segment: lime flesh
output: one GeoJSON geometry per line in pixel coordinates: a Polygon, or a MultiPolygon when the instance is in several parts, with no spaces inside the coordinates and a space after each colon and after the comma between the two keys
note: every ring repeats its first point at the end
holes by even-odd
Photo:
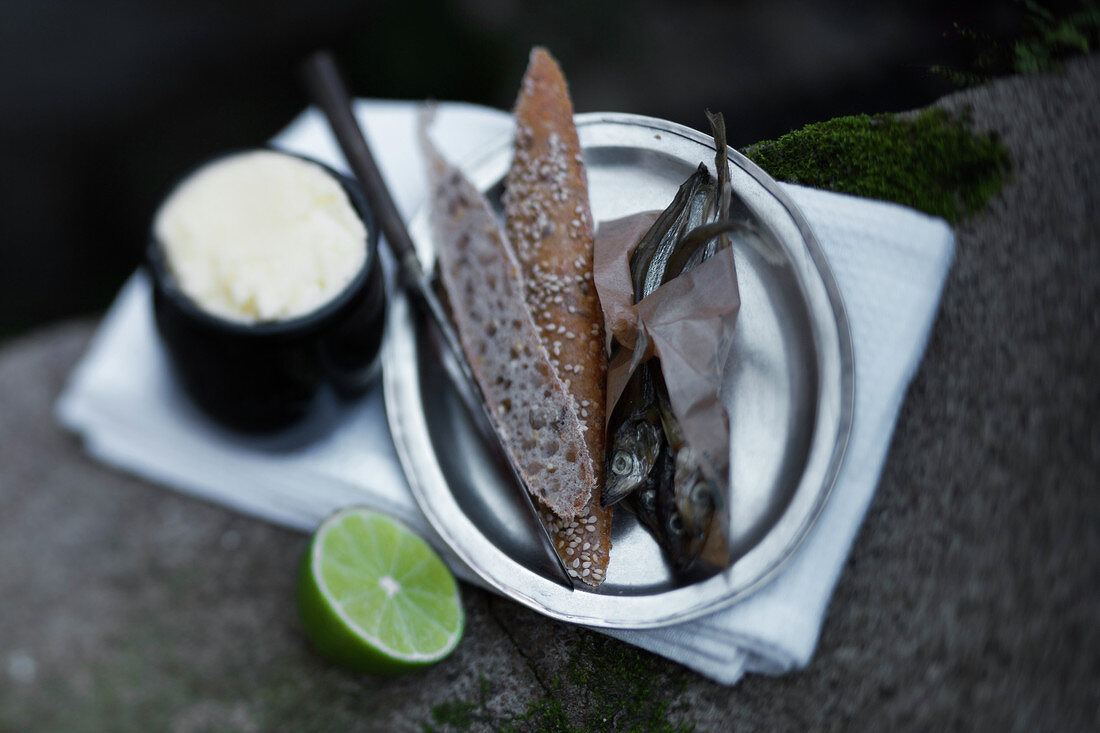
{"type": "Polygon", "coordinates": [[[324,521],[313,536],[298,581],[298,606],[305,631],[319,651],[332,660],[358,670],[378,674],[400,673],[432,664],[446,657],[460,641],[464,626],[464,615],[456,579],[429,545],[405,525],[391,517],[362,507],[341,510],[324,521]]]}

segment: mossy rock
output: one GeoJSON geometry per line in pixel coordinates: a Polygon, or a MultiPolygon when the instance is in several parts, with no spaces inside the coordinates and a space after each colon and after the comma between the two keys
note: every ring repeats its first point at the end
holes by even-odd
{"type": "Polygon", "coordinates": [[[981,209],[1001,188],[1011,168],[1009,153],[995,135],[974,133],[967,117],[953,117],[938,109],[929,109],[911,116],[889,114],[848,116],[810,125],[774,140],[761,142],[742,151],[777,180],[898,203],[954,222],[981,209]]]}
{"type": "Polygon", "coordinates": [[[425,733],[442,733],[446,731],[492,730],[509,733],[600,733],[621,730],[684,733],[694,729],[694,722],[672,719],[690,717],[677,699],[686,688],[687,672],[672,665],[654,665],[651,654],[593,632],[584,632],[578,638],[561,672],[550,681],[545,695],[528,705],[524,711],[503,715],[493,713],[489,708],[490,685],[482,678],[478,696],[466,700],[454,699],[431,708],[431,723],[424,723],[425,733]]]}

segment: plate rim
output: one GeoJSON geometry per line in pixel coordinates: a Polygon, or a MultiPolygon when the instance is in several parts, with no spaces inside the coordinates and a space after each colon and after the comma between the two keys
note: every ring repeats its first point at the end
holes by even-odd
{"type": "MultiPolygon", "coordinates": [[[[475,575],[499,593],[548,616],[565,621],[601,628],[637,629],[661,627],[701,617],[745,599],[775,578],[794,558],[820,516],[834,488],[847,451],[854,415],[855,375],[854,349],[846,308],[834,275],[812,229],[796,204],[774,179],[741,153],[727,145],[729,163],[740,168],[777,201],[795,225],[828,302],[836,330],[839,390],[836,424],[837,433],[821,483],[811,507],[780,554],[763,572],[723,594],[686,607],[662,612],[616,618],[574,612],[558,607],[552,600],[563,587],[509,558],[467,519],[476,535],[523,574],[533,575],[548,585],[541,594],[538,588],[523,591],[487,570],[464,544],[455,540],[449,523],[432,510],[431,498],[422,482],[432,479],[423,477],[412,451],[409,420],[397,407],[403,389],[409,389],[407,382],[415,382],[415,396],[421,397],[414,365],[403,362],[396,353],[401,346],[398,334],[404,331],[405,348],[415,348],[415,338],[410,327],[409,300],[401,288],[392,288],[382,351],[385,412],[399,461],[417,503],[439,537],[475,575]]],[[[577,129],[602,124],[647,128],[662,134],[676,135],[714,150],[713,138],[678,123],[647,116],[612,112],[592,112],[575,115],[577,129]]],[[[466,173],[488,163],[512,142],[511,132],[461,161],[459,167],[466,173]]],[[[436,459],[423,410],[414,410],[423,428],[421,438],[429,446],[434,469],[448,496],[452,495],[436,459]]],[[[625,599],[656,599],[694,587],[700,583],[647,596],[620,596],[582,590],[572,591],[601,598],[625,599]]],[[[408,222],[411,230],[426,219],[429,201],[424,201],[408,222]]],[[[712,583],[729,577],[737,561],[729,569],[701,583],[712,583]]],[[[776,530],[774,525],[753,549],[776,530]]]]}

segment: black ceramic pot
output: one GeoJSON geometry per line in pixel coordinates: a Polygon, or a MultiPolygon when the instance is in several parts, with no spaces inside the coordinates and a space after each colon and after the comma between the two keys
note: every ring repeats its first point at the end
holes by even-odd
{"type": "Polygon", "coordinates": [[[174,371],[185,391],[202,410],[225,426],[249,432],[274,432],[309,418],[327,398],[326,391],[347,399],[365,391],[376,374],[385,317],[385,284],[377,249],[378,229],[368,206],[354,183],[330,168],[308,158],[296,156],[322,167],[341,184],[367,230],[367,252],[363,266],[341,293],[311,313],[290,319],[252,324],[229,321],[202,309],[180,289],[154,232],[150,235],[145,262],[153,282],[155,321],[174,371]]]}

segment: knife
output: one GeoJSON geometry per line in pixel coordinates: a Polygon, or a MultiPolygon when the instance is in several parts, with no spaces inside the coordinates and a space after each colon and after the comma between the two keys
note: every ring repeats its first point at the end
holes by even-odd
{"type": "Polygon", "coordinates": [[[351,170],[362,187],[364,195],[398,264],[398,279],[445,350],[444,366],[460,399],[487,446],[501,465],[506,467],[515,491],[521,495],[537,530],[534,532],[549,561],[543,565],[550,577],[571,590],[575,588],[546,528],[542,522],[530,493],[506,452],[501,436],[490,416],[480,388],[475,379],[450,319],[419,262],[413,242],[391,196],[352,110],[351,99],[332,54],[326,51],[318,51],[308,58],[303,65],[305,85],[315,103],[323,112],[351,170]]]}

